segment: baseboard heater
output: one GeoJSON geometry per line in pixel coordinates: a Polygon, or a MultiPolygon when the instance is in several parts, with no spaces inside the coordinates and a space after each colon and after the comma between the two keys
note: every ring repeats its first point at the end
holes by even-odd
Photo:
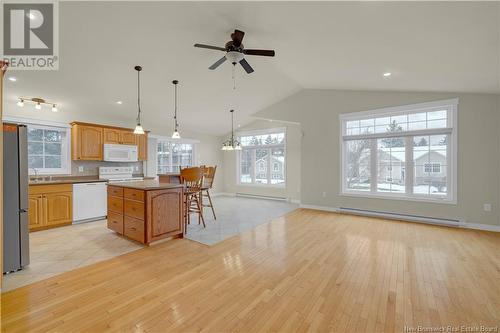
{"type": "Polygon", "coordinates": [[[402,214],[387,212],[369,210],[340,207],[339,212],[356,215],[366,216],[373,217],[377,217],[396,220],[403,220],[407,221],[424,223],[442,225],[458,227],[462,225],[459,220],[454,219],[436,218],[429,217],[416,215],[402,214]]]}
{"type": "Polygon", "coordinates": [[[242,193],[235,193],[236,196],[241,197],[255,198],[272,200],[283,201],[287,201],[287,199],[283,197],[267,196],[262,195],[258,195],[242,193]]]}

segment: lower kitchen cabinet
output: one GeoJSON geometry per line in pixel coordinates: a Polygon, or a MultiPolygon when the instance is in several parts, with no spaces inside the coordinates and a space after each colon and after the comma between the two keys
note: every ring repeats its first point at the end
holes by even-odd
{"type": "Polygon", "coordinates": [[[58,184],[56,185],[30,185],[29,190],[29,205],[28,209],[29,221],[29,227],[30,231],[42,230],[48,228],[71,224],[72,222],[72,184],[58,184]]]}
{"type": "Polygon", "coordinates": [[[108,228],[130,239],[146,244],[169,237],[182,237],[183,233],[183,190],[181,186],[165,189],[152,189],[144,190],[120,187],[120,185],[108,186],[108,228]]]}

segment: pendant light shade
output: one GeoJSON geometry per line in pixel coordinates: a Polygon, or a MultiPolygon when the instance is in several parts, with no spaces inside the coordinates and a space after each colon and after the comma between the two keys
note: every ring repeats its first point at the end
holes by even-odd
{"type": "Polygon", "coordinates": [[[138,109],[136,126],[134,130],[134,134],[145,134],[144,130],[141,124],[141,115],[140,96],[140,72],[143,68],[140,66],[135,66],[134,68],[137,72],[137,86],[138,92],[137,97],[138,95],[138,109]]]}
{"type": "Polygon", "coordinates": [[[179,82],[178,80],[173,80],[172,82],[174,85],[174,130],[172,136],[173,139],[180,139],[181,137],[178,129],[179,127],[178,121],[177,118],[177,86],[179,82]]]}
{"type": "Polygon", "coordinates": [[[234,110],[230,110],[231,116],[231,136],[229,140],[225,141],[222,145],[222,146],[221,150],[225,151],[240,150],[242,149],[240,142],[236,139],[235,140],[234,131],[234,110]]]}

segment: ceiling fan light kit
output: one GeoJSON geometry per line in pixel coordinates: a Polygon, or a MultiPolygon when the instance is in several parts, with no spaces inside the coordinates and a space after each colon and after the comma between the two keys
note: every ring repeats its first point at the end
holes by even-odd
{"type": "Polygon", "coordinates": [[[141,124],[141,116],[140,97],[140,72],[143,68],[140,66],[135,66],[134,68],[137,72],[137,80],[138,86],[137,84],[138,94],[138,111],[136,121],[136,126],[134,130],[134,134],[145,134],[144,130],[141,124]]]}
{"type": "Polygon", "coordinates": [[[36,97],[19,97],[18,99],[17,106],[22,107],[24,107],[25,103],[33,103],[35,107],[36,110],[41,110],[43,105],[47,105],[52,107],[51,108],[52,112],[58,112],[57,104],[52,102],[47,101],[42,98],[36,97]]]}

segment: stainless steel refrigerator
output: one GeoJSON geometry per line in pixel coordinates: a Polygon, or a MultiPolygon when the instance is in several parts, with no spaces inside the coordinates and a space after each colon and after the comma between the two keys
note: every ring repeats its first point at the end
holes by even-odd
{"type": "Polygon", "coordinates": [[[29,179],[28,168],[27,127],[23,125],[11,124],[4,124],[3,127],[3,273],[15,271],[21,269],[29,264],[29,242],[28,207],[28,183],[29,179]]]}

